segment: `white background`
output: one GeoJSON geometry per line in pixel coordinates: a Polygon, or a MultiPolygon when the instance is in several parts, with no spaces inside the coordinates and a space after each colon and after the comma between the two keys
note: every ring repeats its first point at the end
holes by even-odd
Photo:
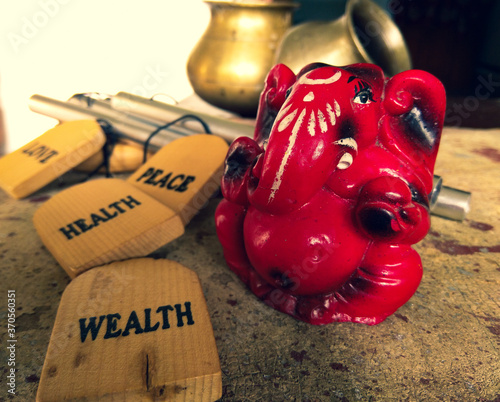
{"type": "Polygon", "coordinates": [[[6,135],[6,152],[13,151],[55,125],[57,120],[29,111],[28,100],[34,93],[65,101],[76,92],[99,92],[109,94],[125,91],[149,97],[162,92],[180,100],[194,93],[186,76],[186,63],[190,52],[205,30],[210,18],[209,7],[200,0],[119,0],[24,0],[15,2],[2,1],[0,12],[0,97],[6,135]]]}

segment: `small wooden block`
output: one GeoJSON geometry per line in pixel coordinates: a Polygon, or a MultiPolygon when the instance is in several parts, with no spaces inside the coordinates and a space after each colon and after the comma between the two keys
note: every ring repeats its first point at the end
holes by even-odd
{"type": "Polygon", "coordinates": [[[57,194],[43,204],[35,213],[33,218],[34,226],[45,245],[72,279],[90,268],[114,261],[135,257],[144,257],[184,233],[184,227],[179,217],[169,208],[125,181],[111,178],[94,180],[71,187],[57,194]]]}
{"type": "Polygon", "coordinates": [[[204,296],[196,273],[173,261],[142,258],[119,262],[89,270],[71,282],[63,293],[51,337],[41,376],[36,400],[41,402],[67,400],[90,401],[214,401],[222,397],[221,369],[212,327],[204,296]]]}
{"type": "Polygon", "coordinates": [[[57,125],[26,145],[0,159],[0,186],[8,193],[15,198],[23,198],[33,193],[98,152],[104,145],[106,138],[99,124],[93,120],[79,120],[77,121],[70,121],[57,125]]]}
{"type": "Polygon", "coordinates": [[[192,218],[206,203],[219,187],[225,157],[228,150],[228,145],[222,138],[212,135],[198,134],[177,139],[161,149],[133,174],[128,178],[128,182],[139,188],[175,211],[186,225],[192,218]]]}

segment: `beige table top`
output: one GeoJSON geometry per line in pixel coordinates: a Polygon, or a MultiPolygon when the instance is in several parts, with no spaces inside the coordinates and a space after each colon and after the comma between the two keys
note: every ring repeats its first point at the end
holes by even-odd
{"type": "MultiPolygon", "coordinates": [[[[214,199],[187,226],[185,235],[157,251],[154,255],[177,261],[197,272],[201,281],[212,320],[223,373],[223,401],[273,401],[290,400],[313,401],[383,401],[390,400],[413,401],[499,401],[500,394],[500,130],[479,130],[445,129],[435,172],[444,178],[445,185],[472,192],[472,210],[464,223],[433,217],[430,234],[416,246],[422,257],[424,268],[423,282],[412,299],[384,322],[374,327],[348,323],[312,326],[272,310],[255,298],[226,266],[215,233],[213,215],[218,199],[214,199]]],[[[0,343],[0,402],[9,400],[6,381],[7,365],[7,289],[16,289],[17,309],[16,389],[18,400],[34,400],[60,297],[70,279],[41,243],[32,224],[33,212],[51,195],[72,184],[75,175],[68,175],[25,200],[14,200],[0,190],[0,343]]]]}

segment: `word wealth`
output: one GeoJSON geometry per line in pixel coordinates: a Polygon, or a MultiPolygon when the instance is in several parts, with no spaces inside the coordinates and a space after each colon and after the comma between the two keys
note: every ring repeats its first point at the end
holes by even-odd
{"type": "Polygon", "coordinates": [[[152,309],[148,308],[144,309],[144,317],[142,323],[135,309],[130,313],[123,328],[119,328],[119,323],[123,316],[118,313],[90,317],[87,325],[87,318],[83,318],[79,319],[80,329],[80,338],[82,343],[86,341],[90,335],[91,340],[94,341],[98,338],[99,333],[103,334],[103,339],[129,336],[132,332],[136,335],[156,331],[160,329],[165,330],[170,328],[169,315],[169,311],[175,311],[176,321],[176,327],[183,327],[185,322],[187,326],[194,325],[190,302],[185,302],[184,307],[180,304],[160,306],[154,311],[157,316],[153,325],[152,322],[152,309]],[[104,321],[106,323],[101,331],[104,321]]]}

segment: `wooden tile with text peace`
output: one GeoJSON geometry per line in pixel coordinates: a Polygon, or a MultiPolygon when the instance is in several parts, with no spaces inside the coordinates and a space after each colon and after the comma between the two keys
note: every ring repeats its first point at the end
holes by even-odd
{"type": "Polygon", "coordinates": [[[135,257],[143,257],[178,237],[184,233],[184,227],[180,219],[173,210],[123,180],[112,178],[105,179],[101,178],[76,185],[58,193],[42,205],[34,214],[33,220],[35,228],[47,248],[72,279],[90,268],[114,261],[135,257]]]}
{"type": "Polygon", "coordinates": [[[222,391],[220,362],[205,299],[196,273],[176,262],[161,259],[139,258],[114,263],[87,271],[73,280],[64,291],[58,310],[40,380],[36,401],[76,400],[83,401],[215,401],[221,397],[222,391]]]}
{"type": "Polygon", "coordinates": [[[55,179],[100,151],[105,143],[106,138],[99,124],[93,120],[78,120],[61,123],[19,149],[0,158],[0,186],[14,198],[23,198],[38,190],[55,179]]]}
{"type": "Polygon", "coordinates": [[[202,206],[206,203],[219,187],[225,157],[228,150],[228,145],[222,138],[212,135],[198,134],[177,139],[162,148],[133,174],[128,178],[128,182],[134,185],[174,210],[181,218],[185,225],[189,222],[202,206]]]}

